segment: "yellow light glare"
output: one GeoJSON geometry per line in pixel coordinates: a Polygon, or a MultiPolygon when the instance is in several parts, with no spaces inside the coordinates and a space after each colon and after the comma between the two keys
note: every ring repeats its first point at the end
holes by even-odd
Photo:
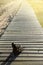
{"type": "Polygon", "coordinates": [[[38,20],[42,27],[43,27],[43,0],[27,0],[28,2],[28,4],[29,2],[32,7],[36,15],[38,20]]]}

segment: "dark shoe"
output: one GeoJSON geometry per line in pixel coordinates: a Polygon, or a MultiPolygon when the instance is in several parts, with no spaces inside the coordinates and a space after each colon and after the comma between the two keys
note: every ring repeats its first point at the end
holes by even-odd
{"type": "Polygon", "coordinates": [[[13,42],[12,46],[14,55],[17,55],[21,53],[23,49],[21,44],[21,46],[19,45],[15,45],[13,42]]]}

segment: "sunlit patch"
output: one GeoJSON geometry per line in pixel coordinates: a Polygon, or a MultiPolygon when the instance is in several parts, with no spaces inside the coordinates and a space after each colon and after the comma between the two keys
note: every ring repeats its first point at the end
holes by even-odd
{"type": "Polygon", "coordinates": [[[38,20],[39,20],[39,22],[43,28],[43,0],[27,0],[31,5],[36,15],[38,20]]]}

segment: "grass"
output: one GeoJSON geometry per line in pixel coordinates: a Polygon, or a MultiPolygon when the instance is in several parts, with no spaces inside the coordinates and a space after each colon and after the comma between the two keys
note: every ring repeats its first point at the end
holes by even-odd
{"type": "Polygon", "coordinates": [[[0,0],[0,6],[3,5],[4,5],[11,2],[12,1],[14,0],[0,0]]]}
{"type": "Polygon", "coordinates": [[[43,28],[43,0],[27,0],[29,4],[30,3],[32,7],[33,8],[38,20],[39,20],[39,22],[43,28]]]}
{"type": "Polygon", "coordinates": [[[4,11],[2,9],[4,6],[5,5],[13,1],[14,0],[0,0],[0,17],[2,15],[4,11]]]}

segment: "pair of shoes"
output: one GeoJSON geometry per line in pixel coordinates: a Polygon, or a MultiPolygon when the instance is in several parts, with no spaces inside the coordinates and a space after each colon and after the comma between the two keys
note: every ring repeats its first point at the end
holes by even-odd
{"type": "Polygon", "coordinates": [[[18,45],[15,45],[13,42],[12,45],[14,55],[17,55],[21,53],[23,49],[22,46],[18,45]]]}

